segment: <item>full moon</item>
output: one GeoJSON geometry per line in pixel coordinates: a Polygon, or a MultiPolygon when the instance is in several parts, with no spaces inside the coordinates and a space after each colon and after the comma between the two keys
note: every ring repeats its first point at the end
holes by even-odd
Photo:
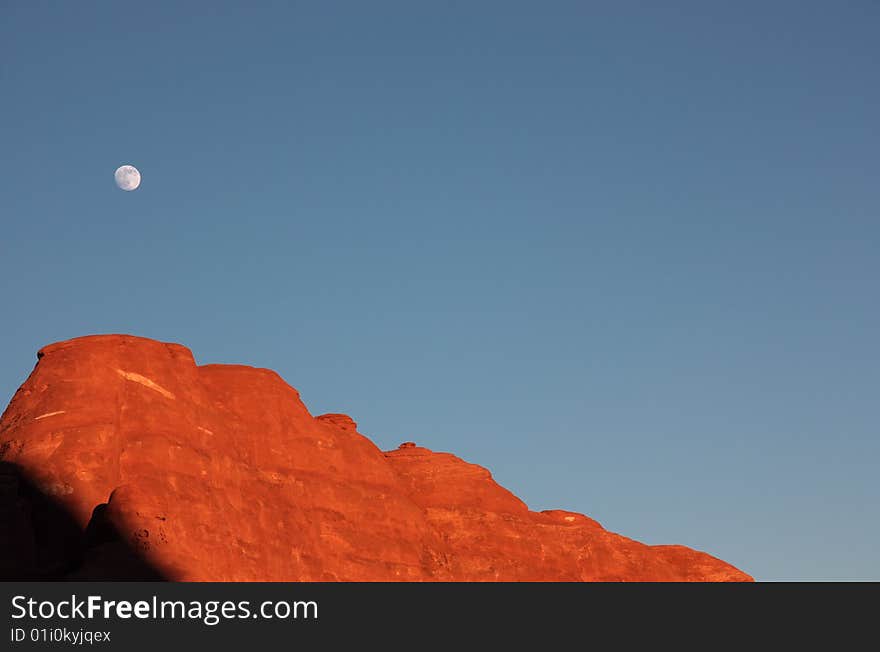
{"type": "Polygon", "coordinates": [[[140,172],[133,165],[122,165],[116,170],[114,175],[116,184],[119,188],[125,191],[133,191],[139,187],[141,180],[140,172]]]}

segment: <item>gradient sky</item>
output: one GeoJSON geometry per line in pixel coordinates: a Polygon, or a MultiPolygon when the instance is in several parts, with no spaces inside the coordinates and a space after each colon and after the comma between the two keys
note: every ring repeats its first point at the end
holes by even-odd
{"type": "Polygon", "coordinates": [[[587,513],[610,529],[649,543],[680,543],[709,551],[763,580],[880,579],[880,396],[880,119],[880,6],[875,2],[634,2],[148,2],[150,3],[4,1],[0,10],[0,403],[5,404],[35,364],[35,351],[46,343],[92,333],[123,332],[186,344],[200,361],[270,366],[298,389],[311,412],[345,411],[383,449],[409,439],[483,465],[534,509],[564,508],[587,513]],[[114,187],[113,171],[128,162],[143,174],[141,189],[127,194],[114,187]]]}

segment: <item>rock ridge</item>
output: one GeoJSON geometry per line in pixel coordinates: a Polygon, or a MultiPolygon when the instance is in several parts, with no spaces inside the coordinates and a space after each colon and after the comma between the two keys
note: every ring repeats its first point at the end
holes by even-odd
{"type": "Polygon", "coordinates": [[[351,416],[334,413],[312,416],[297,391],[272,370],[240,365],[198,365],[187,346],[128,335],[91,335],[41,347],[37,363],[0,418],[0,577],[38,579],[165,579],[185,581],[748,581],[752,578],[726,562],[683,546],[649,546],[608,531],[588,516],[563,510],[532,511],[510,491],[496,483],[486,468],[405,441],[398,449],[384,452],[360,432],[351,416]]]}

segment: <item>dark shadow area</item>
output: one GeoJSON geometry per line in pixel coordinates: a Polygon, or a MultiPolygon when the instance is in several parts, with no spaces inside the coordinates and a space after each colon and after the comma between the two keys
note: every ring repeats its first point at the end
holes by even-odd
{"type": "Polygon", "coordinates": [[[75,580],[80,581],[159,581],[169,579],[120,534],[117,528],[106,518],[107,503],[96,506],[86,528],[82,529],[64,505],[41,489],[20,466],[0,460],[0,580],[41,581],[75,580]]]}

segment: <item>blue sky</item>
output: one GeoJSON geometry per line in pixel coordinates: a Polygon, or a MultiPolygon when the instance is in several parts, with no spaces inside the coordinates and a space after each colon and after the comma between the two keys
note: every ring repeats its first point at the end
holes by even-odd
{"type": "Polygon", "coordinates": [[[271,366],[300,391],[311,412],[344,411],[383,449],[408,440],[482,464],[534,509],[565,508],[587,513],[611,529],[650,543],[680,543],[709,551],[761,579],[880,579],[880,438],[878,434],[880,228],[879,7],[875,2],[591,3],[234,2],[60,3],[4,2],[0,24],[0,289],[0,402],[5,403],[33,367],[37,347],[90,333],[123,332],[185,343],[200,361],[271,366]],[[134,163],[144,176],[140,190],[127,194],[114,187],[113,170],[134,163]]]}

